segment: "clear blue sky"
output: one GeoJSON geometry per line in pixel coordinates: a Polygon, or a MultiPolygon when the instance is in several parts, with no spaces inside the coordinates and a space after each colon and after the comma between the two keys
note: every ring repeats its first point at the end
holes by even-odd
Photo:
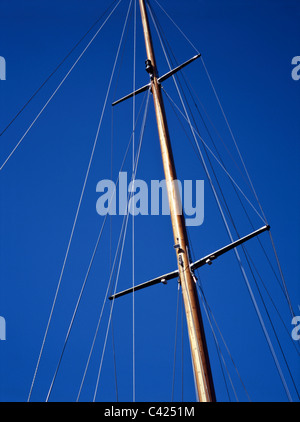
{"type": "MultiPolygon", "coordinates": [[[[129,2],[124,0],[67,79],[0,173],[0,315],[6,319],[6,341],[0,341],[0,401],[26,401],[29,391],[55,293],[127,9],[129,2]]],[[[292,79],[292,58],[300,55],[299,0],[194,1],[160,0],[163,6],[201,53],[227,116],[271,229],[294,310],[299,313],[299,187],[300,131],[299,114],[300,82],[292,79]]],[[[0,3],[0,55],[6,59],[6,81],[0,81],[0,132],[87,30],[109,5],[110,1],[13,1],[0,3]]],[[[99,180],[117,176],[132,129],[132,100],[114,109],[113,166],[111,171],[111,102],[133,90],[133,21],[131,17],[124,53],[118,63],[76,228],[44,350],[32,394],[32,401],[45,400],[62,348],[65,336],[103,218],[96,213],[96,185],[99,180]]],[[[199,272],[205,295],[251,399],[255,401],[287,401],[286,395],[233,252],[199,272]]],[[[137,401],[167,401],[171,400],[177,299],[177,283],[175,279],[166,286],[156,286],[135,294],[135,364],[137,401]]],[[[72,401],[76,399],[108,282],[110,263],[116,248],[122,218],[116,217],[105,228],[53,389],[50,400],[72,401]]],[[[202,226],[189,229],[194,253],[192,258],[197,259],[227,244],[229,240],[202,166],[170,107],[166,107],[179,179],[205,180],[205,217],[202,226]]],[[[142,282],[176,268],[171,225],[168,216],[138,216],[135,220],[135,282],[142,282]]],[[[298,389],[300,377],[298,346],[291,338],[291,316],[280,287],[256,239],[248,244],[248,250],[286,326],[286,331],[258,277],[257,281],[298,389]]],[[[253,194],[231,157],[242,166],[200,60],[184,71],[205,109],[221,136],[226,148],[206,118],[210,131],[229,172],[257,208],[253,194]]],[[[113,316],[115,353],[119,401],[132,401],[132,296],[116,300],[113,316]]],[[[74,52],[0,139],[0,160],[2,164],[65,75],[91,37],[90,35],[74,52]]],[[[153,106],[151,102],[137,176],[147,181],[163,178],[163,174],[153,106]]],[[[192,402],[195,396],[185,324],[181,341],[181,315],[179,311],[174,398],[177,402],[183,399],[192,402]]],[[[81,397],[84,401],[92,401],[111,303],[107,304],[81,397]]],[[[153,7],[179,64],[193,56],[195,52],[152,0],[153,7]]],[[[110,331],[97,396],[98,401],[116,401],[112,337],[110,331]]],[[[226,175],[210,155],[241,237],[252,231],[226,175]]],[[[229,401],[213,337],[202,306],[217,399],[229,401]]],[[[243,262],[293,399],[297,401],[297,395],[247,263],[243,262]]],[[[117,291],[130,287],[132,282],[132,224],[130,219],[117,291]]],[[[138,10],[136,73],[136,87],[149,82],[144,69],[145,50],[138,10]]],[[[218,340],[239,399],[247,401],[247,396],[217,331],[218,340]]],[[[279,277],[268,233],[263,233],[260,238],[279,277]]],[[[168,71],[157,37],[154,36],[160,75],[168,71]]],[[[256,229],[264,225],[246,201],[242,201],[256,229]]],[[[180,104],[171,80],[163,83],[167,92],[180,104]]],[[[209,146],[215,148],[197,115],[200,132],[209,146]]],[[[123,170],[130,173],[132,165],[130,151],[123,170]]],[[[230,400],[236,399],[227,378],[230,400]]],[[[142,93],[135,104],[138,111],[143,99],[142,93]]]]}

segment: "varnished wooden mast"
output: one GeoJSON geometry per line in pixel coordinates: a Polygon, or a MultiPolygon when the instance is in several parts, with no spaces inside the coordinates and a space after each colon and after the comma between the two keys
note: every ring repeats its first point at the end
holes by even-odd
{"type": "Polygon", "coordinates": [[[147,55],[147,70],[151,77],[151,87],[154,103],[159,136],[164,170],[167,188],[173,232],[176,249],[177,260],[188,329],[192,360],[197,389],[198,398],[200,402],[210,402],[215,401],[215,394],[205,336],[197,292],[195,282],[191,272],[188,251],[188,242],[185,221],[180,209],[180,197],[174,182],[177,180],[173,156],[163,101],[160,84],[157,79],[157,70],[147,12],[144,0],[139,0],[142,21],[147,55]]]}

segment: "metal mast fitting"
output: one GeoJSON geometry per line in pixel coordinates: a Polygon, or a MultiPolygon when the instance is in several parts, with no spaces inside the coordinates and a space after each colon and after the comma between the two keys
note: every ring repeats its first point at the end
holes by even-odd
{"type": "Polygon", "coordinates": [[[144,34],[147,57],[147,64],[150,75],[150,85],[153,96],[164,170],[167,188],[173,232],[175,243],[180,245],[180,249],[176,249],[176,254],[184,304],[189,336],[190,345],[198,399],[202,402],[210,402],[215,401],[215,394],[204,330],[196,287],[190,268],[190,263],[188,257],[188,242],[185,221],[182,213],[178,213],[178,204],[180,204],[180,197],[174,181],[177,180],[173,156],[161,90],[161,86],[157,77],[157,70],[150,29],[147,13],[144,0],[139,0],[140,9],[144,34]]]}
{"type": "MultiPolygon", "coordinates": [[[[172,76],[180,70],[197,59],[202,55],[198,54],[193,57],[177,67],[168,72],[162,76],[161,77],[157,77],[157,81],[159,84],[161,83],[172,76]]],[[[112,103],[112,107],[140,93],[144,92],[150,88],[151,87],[151,83],[149,83],[131,93],[112,103]]],[[[150,77],[151,81],[152,79],[153,81],[154,69],[151,62],[152,61],[147,59],[145,62],[146,67],[146,71],[149,73],[150,77]]]]}
{"type": "MultiPolygon", "coordinates": [[[[266,225],[255,231],[245,236],[214,252],[209,254],[198,260],[190,264],[190,269],[193,271],[207,264],[211,265],[213,260],[242,244],[264,232],[270,230],[270,226],[266,225]]],[[[153,285],[159,284],[160,283],[167,284],[167,281],[175,278],[179,277],[179,272],[180,271],[176,270],[160,276],[143,283],[136,285],[135,286],[125,290],[117,293],[109,297],[110,300],[120,297],[133,292],[133,291],[137,291],[153,285]]],[[[179,247],[179,245],[175,245],[174,247],[179,247]]]]}

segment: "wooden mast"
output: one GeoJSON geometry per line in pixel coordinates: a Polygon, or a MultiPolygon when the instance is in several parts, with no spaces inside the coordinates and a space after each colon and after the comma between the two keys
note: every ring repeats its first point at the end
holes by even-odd
{"type": "Polygon", "coordinates": [[[151,35],[147,12],[144,0],[139,0],[144,35],[147,55],[146,68],[151,78],[151,84],[161,149],[162,158],[167,188],[173,232],[176,250],[178,268],[180,279],[185,310],[193,365],[198,397],[200,402],[210,402],[215,401],[215,394],[206,342],[196,286],[190,267],[188,248],[188,242],[185,221],[181,211],[181,202],[176,183],[177,179],[167,123],[162,95],[161,91],[161,87],[158,81],[156,64],[151,35]]]}

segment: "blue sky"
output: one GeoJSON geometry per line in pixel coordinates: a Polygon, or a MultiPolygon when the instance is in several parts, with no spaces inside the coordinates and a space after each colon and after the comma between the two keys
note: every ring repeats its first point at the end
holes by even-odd
{"type": "MultiPolygon", "coordinates": [[[[0,341],[0,401],[26,401],[30,388],[61,270],[129,2],[124,0],[71,73],[0,173],[0,315],[6,319],[6,341],[0,341]]],[[[201,53],[227,117],[269,224],[295,312],[299,314],[299,135],[300,131],[299,114],[300,82],[292,79],[292,58],[299,55],[299,27],[300,7],[298,1],[194,1],[161,0],[160,3],[201,53]]],[[[111,177],[116,180],[132,130],[132,99],[111,110],[110,103],[131,91],[133,84],[133,20],[131,16],[124,51],[122,46],[76,227],[49,331],[31,397],[32,401],[45,401],[103,218],[96,213],[97,181],[111,177]]],[[[109,1],[28,1],[14,0],[0,4],[0,55],[6,60],[6,81],[0,81],[0,132],[4,128],[80,38],[109,5],[109,1]]],[[[286,396],[233,251],[203,269],[199,273],[205,295],[251,399],[255,401],[287,401],[286,396]]],[[[137,401],[167,401],[171,400],[177,304],[177,283],[175,279],[166,286],[156,286],[135,294],[135,380],[137,401]]],[[[51,395],[50,400],[75,401],[77,396],[105,293],[122,221],[117,215],[106,225],[51,395]]],[[[189,229],[195,260],[230,242],[203,168],[185,134],[189,129],[183,120],[184,131],[165,98],[173,150],[179,179],[205,180],[205,216],[202,226],[189,229]]],[[[134,225],[134,242],[135,282],[142,282],[177,268],[169,216],[137,216],[134,225]]],[[[255,207],[259,209],[245,176],[235,147],[201,62],[200,59],[186,68],[184,72],[209,117],[206,122],[228,171],[255,207]],[[218,130],[222,142],[210,124],[210,119],[218,130]]],[[[298,389],[300,379],[299,356],[295,350],[296,342],[291,339],[291,316],[280,286],[255,238],[247,248],[286,326],[286,331],[259,279],[257,281],[298,389]]],[[[132,345],[133,341],[132,296],[116,300],[113,315],[113,327],[119,401],[132,401],[132,345]]],[[[1,137],[0,160],[2,164],[66,74],[95,31],[96,27],[1,137]]],[[[137,178],[148,181],[164,179],[153,106],[150,98],[149,111],[137,174],[137,178]]],[[[174,397],[176,401],[184,400],[193,402],[195,395],[185,323],[181,326],[181,310],[179,306],[174,397]]],[[[107,303],[80,400],[92,401],[104,343],[110,303],[107,303]]],[[[153,7],[178,63],[185,61],[194,55],[195,51],[163,13],[153,0],[153,7]]],[[[241,236],[253,231],[223,170],[208,153],[241,236]]],[[[96,399],[100,401],[116,401],[112,336],[110,331],[96,399]]],[[[217,399],[229,401],[213,337],[202,305],[217,399]]],[[[297,401],[297,395],[247,263],[243,262],[293,399],[297,401]]],[[[117,291],[132,285],[132,222],[130,218],[117,291]]],[[[144,69],[145,53],[144,42],[137,9],[136,87],[146,84],[149,78],[144,69]]],[[[219,335],[216,331],[222,352],[240,401],[247,400],[247,396],[219,335]]],[[[168,70],[157,36],[153,35],[160,75],[168,70]]],[[[261,241],[279,278],[276,262],[268,234],[263,233],[261,241]]],[[[256,230],[264,224],[247,202],[242,201],[256,230]]],[[[200,133],[213,151],[214,147],[194,107],[200,133]]],[[[172,80],[164,82],[165,91],[180,105],[172,80]]],[[[123,169],[131,174],[133,153],[131,149],[123,169]]],[[[136,100],[136,111],[140,108],[144,97],[142,93],[136,100]]],[[[227,377],[230,400],[236,400],[227,377]]]]}

